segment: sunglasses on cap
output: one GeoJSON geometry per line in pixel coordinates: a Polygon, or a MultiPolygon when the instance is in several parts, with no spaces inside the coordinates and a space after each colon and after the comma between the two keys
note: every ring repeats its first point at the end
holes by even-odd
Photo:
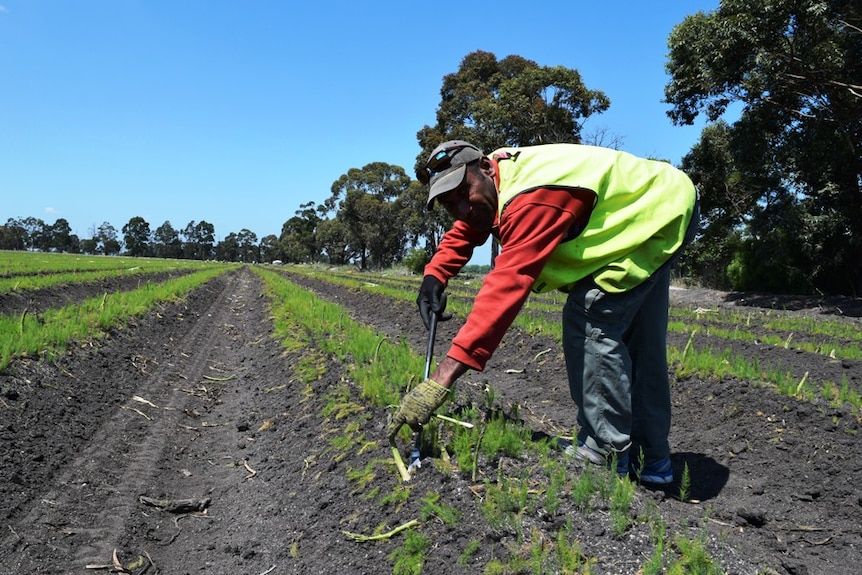
{"type": "Polygon", "coordinates": [[[451,167],[452,159],[461,151],[466,148],[476,149],[474,146],[461,144],[442,149],[427,161],[425,166],[416,171],[416,177],[419,182],[423,184],[428,184],[433,177],[451,167]]]}

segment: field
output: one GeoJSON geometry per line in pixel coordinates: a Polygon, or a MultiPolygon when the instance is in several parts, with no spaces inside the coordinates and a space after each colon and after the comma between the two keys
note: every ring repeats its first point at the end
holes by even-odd
{"type": "MultiPolygon", "coordinates": [[[[472,430],[438,419],[426,433],[423,465],[407,483],[400,478],[384,434],[388,412],[407,386],[421,378],[427,337],[413,302],[419,277],[299,267],[179,266],[145,261],[102,269],[104,261],[127,263],[126,258],[98,259],[99,269],[85,263],[65,269],[1,265],[0,314],[7,364],[0,374],[0,509],[0,575],[45,573],[274,574],[613,573],[856,574],[862,561],[862,449],[858,436],[862,415],[862,300],[793,298],[692,289],[673,289],[668,354],[672,367],[674,423],[670,437],[676,476],[671,486],[658,490],[587,467],[558,450],[549,437],[572,435],[577,411],[569,396],[556,324],[563,297],[536,297],[529,303],[484,372],[467,374],[440,413],[475,426],[472,430]],[[83,319],[88,331],[61,342],[56,336],[25,351],[12,344],[47,328],[83,319]],[[27,278],[67,274],[61,281],[29,286],[27,278]],[[119,295],[147,294],[146,304],[119,295]]],[[[453,281],[449,308],[456,317],[440,324],[435,355],[441,358],[467,312],[479,278],[453,281]]],[[[409,455],[411,438],[405,431],[399,439],[400,453],[409,455]]]]}

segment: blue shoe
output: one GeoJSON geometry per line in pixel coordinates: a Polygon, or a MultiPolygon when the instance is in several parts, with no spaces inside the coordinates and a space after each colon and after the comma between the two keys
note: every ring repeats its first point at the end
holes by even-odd
{"type": "Polygon", "coordinates": [[[629,475],[629,457],[628,453],[623,453],[621,454],[617,454],[617,462],[616,471],[620,478],[627,478],[629,475]]]}
{"type": "Polygon", "coordinates": [[[655,484],[665,485],[673,482],[674,476],[672,464],[669,457],[666,457],[650,464],[646,464],[641,471],[635,470],[635,475],[643,482],[655,484]]]}

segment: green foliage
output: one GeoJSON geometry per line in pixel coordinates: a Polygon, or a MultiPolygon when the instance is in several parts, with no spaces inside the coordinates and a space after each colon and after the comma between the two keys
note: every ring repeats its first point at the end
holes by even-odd
{"type": "Polygon", "coordinates": [[[744,238],[739,242],[732,262],[728,267],[728,276],[734,290],[761,290],[776,293],[791,293],[804,294],[813,292],[810,274],[813,266],[799,250],[798,238],[800,230],[804,229],[804,215],[798,202],[787,196],[762,209],[758,208],[751,210],[754,215],[748,227],[750,236],[744,238]]]}
{"type": "MultiPolygon", "coordinates": [[[[479,425],[472,428],[466,428],[459,426],[454,426],[451,447],[460,469],[465,472],[473,468],[476,463],[475,458],[476,457],[475,450],[481,439],[482,429],[479,425]]],[[[462,414],[461,417],[469,420],[476,419],[475,410],[471,410],[470,414],[462,414]]]]}
{"type": "Polygon", "coordinates": [[[571,520],[567,520],[565,526],[557,532],[555,541],[556,545],[555,552],[556,561],[559,566],[559,572],[563,574],[590,573],[590,566],[596,561],[585,556],[582,552],[577,538],[573,531],[571,520]]]}
{"type": "Polygon", "coordinates": [[[461,519],[461,513],[458,509],[448,505],[440,503],[440,495],[433,492],[428,492],[422,500],[423,504],[421,510],[423,519],[436,518],[446,525],[456,525],[461,519]]]}
{"type": "Polygon", "coordinates": [[[592,466],[587,466],[579,475],[572,488],[572,500],[575,506],[582,510],[589,515],[593,509],[592,498],[597,490],[597,480],[596,471],[592,466]]]}
{"type": "Polygon", "coordinates": [[[454,138],[469,140],[487,152],[504,145],[526,145],[554,142],[580,142],[580,127],[585,119],[608,108],[610,102],[604,93],[586,88],[577,70],[556,66],[540,66],[535,62],[516,55],[510,55],[498,61],[495,54],[479,50],[471,53],[463,58],[458,71],[444,77],[435,127],[425,126],[418,134],[419,142],[426,154],[442,141],[454,138]]]}
{"type": "Polygon", "coordinates": [[[564,496],[568,474],[566,467],[558,461],[554,461],[545,465],[548,476],[548,481],[545,493],[545,510],[550,515],[556,514],[564,496]]]}
{"type": "Polygon", "coordinates": [[[710,556],[704,547],[703,543],[699,540],[689,540],[679,534],[674,540],[674,544],[680,555],[681,556],[670,564],[667,571],[668,575],[722,575],[723,573],[710,556]]]}
{"type": "Polygon", "coordinates": [[[497,529],[517,526],[520,514],[527,508],[528,485],[526,481],[501,476],[496,483],[486,480],[485,491],[485,497],[480,504],[482,512],[491,527],[497,529]]]}
{"type": "Polygon", "coordinates": [[[205,260],[212,258],[215,241],[215,230],[213,225],[205,221],[196,222],[191,220],[181,234],[186,238],[183,247],[183,256],[187,259],[205,260]]]}
{"type": "Polygon", "coordinates": [[[318,227],[322,220],[313,202],[308,202],[300,205],[294,216],[285,221],[277,241],[277,247],[265,261],[281,260],[285,262],[300,263],[310,263],[320,259],[320,245],[321,241],[318,235],[318,227]]]}
{"type": "Polygon", "coordinates": [[[149,225],[142,217],[138,216],[130,219],[129,221],[122,229],[124,236],[124,242],[128,255],[135,257],[139,257],[149,255],[150,251],[150,241],[151,233],[149,225]]]}
{"type": "Polygon", "coordinates": [[[14,358],[42,354],[52,355],[61,352],[72,342],[102,337],[112,329],[124,325],[130,318],[143,315],[159,303],[179,298],[213,278],[229,271],[231,267],[219,265],[203,268],[198,272],[171,279],[160,284],[147,284],[133,291],[107,293],[88,299],[81,303],[48,310],[36,317],[25,313],[20,316],[0,316],[0,331],[4,336],[0,341],[0,373],[4,370],[14,358]],[[8,338],[4,334],[14,334],[8,338]]]}
{"type": "Polygon", "coordinates": [[[642,568],[643,575],[660,575],[663,571],[663,559],[665,548],[665,539],[667,527],[664,521],[659,517],[654,517],[650,523],[650,529],[651,539],[655,546],[654,551],[647,562],[642,568]]]}
{"type": "Polygon", "coordinates": [[[481,443],[481,452],[489,459],[501,454],[511,457],[518,457],[522,454],[525,444],[530,439],[530,430],[520,423],[509,420],[504,414],[498,413],[484,424],[484,433],[481,443]]]}
{"type": "Polygon", "coordinates": [[[201,269],[204,263],[180,260],[165,260],[153,258],[131,258],[118,262],[115,258],[87,257],[87,262],[82,262],[80,257],[66,254],[47,254],[28,252],[4,252],[0,264],[0,295],[11,291],[20,292],[67,284],[94,282],[110,278],[123,278],[131,276],[141,276],[140,282],[145,284],[147,274],[166,272],[182,273],[201,269]]]}
{"type": "Polygon", "coordinates": [[[426,264],[431,260],[426,250],[421,248],[414,248],[409,250],[403,260],[403,264],[411,271],[416,274],[422,275],[426,264]]]}
{"type": "Polygon", "coordinates": [[[470,561],[478,552],[481,547],[480,541],[474,539],[469,541],[463,550],[458,559],[458,565],[462,567],[466,567],[470,561]]]}
{"type": "Polygon", "coordinates": [[[459,274],[460,277],[475,276],[481,277],[487,274],[490,270],[490,265],[467,264],[463,267],[459,274]]]}
{"type": "Polygon", "coordinates": [[[691,495],[691,480],[690,471],[687,461],[684,465],[679,488],[679,499],[684,502],[688,502],[691,495]]]}
{"type": "Polygon", "coordinates": [[[634,497],[635,488],[635,484],[625,478],[621,478],[613,484],[613,492],[611,498],[610,512],[614,535],[620,538],[631,523],[630,507],[634,497]]]}
{"type": "Polygon", "coordinates": [[[408,208],[402,199],[409,187],[411,181],[402,168],[382,162],[373,162],[360,169],[352,168],[332,184],[332,196],[325,201],[325,208],[341,222],[346,233],[347,249],[358,262],[360,269],[387,267],[400,260],[404,256],[406,231],[404,213],[408,208]]]}
{"type": "Polygon", "coordinates": [[[375,469],[378,465],[379,461],[371,461],[363,469],[350,469],[347,473],[348,480],[355,483],[357,486],[356,492],[362,492],[376,477],[375,469]]]}
{"type": "Polygon", "coordinates": [[[411,493],[411,485],[404,483],[399,483],[394,486],[392,490],[380,499],[380,505],[383,506],[393,505],[396,512],[400,510],[403,504],[407,502],[411,493]]]}
{"type": "Polygon", "coordinates": [[[862,289],[862,180],[862,160],[857,149],[862,137],[862,14],[857,3],[847,1],[751,2],[744,0],[723,0],[717,10],[691,15],[674,28],[668,41],[670,52],[667,68],[672,78],[664,91],[672,109],[668,114],[676,124],[691,124],[701,113],[715,125],[706,127],[700,141],[682,163],[701,189],[705,225],[700,243],[693,247],[697,268],[708,272],[707,285],[723,286],[722,270],[728,269],[736,287],[747,289],[858,294],[862,289]],[[740,117],[730,126],[720,121],[729,106],[736,104],[740,117]]]}
{"type": "Polygon", "coordinates": [[[403,545],[390,553],[388,557],[391,561],[394,561],[393,571],[393,575],[421,575],[426,557],[426,552],[430,547],[431,543],[430,539],[421,533],[414,530],[410,530],[406,532],[403,545]]]}

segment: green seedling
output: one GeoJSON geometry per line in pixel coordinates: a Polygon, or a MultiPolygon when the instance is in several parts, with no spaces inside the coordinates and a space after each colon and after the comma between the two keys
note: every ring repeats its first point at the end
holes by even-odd
{"type": "Polygon", "coordinates": [[[400,483],[395,485],[389,493],[380,498],[380,505],[383,507],[393,504],[395,513],[399,513],[403,506],[408,500],[412,491],[410,486],[404,483],[400,483]]]}
{"type": "Polygon", "coordinates": [[[591,514],[593,509],[592,498],[597,490],[596,472],[592,466],[586,466],[579,475],[572,488],[572,499],[575,506],[584,511],[587,515],[591,514]]]}
{"type": "Polygon", "coordinates": [[[474,539],[469,541],[460,555],[457,561],[459,566],[466,567],[474,556],[476,555],[481,547],[480,541],[474,539]]]}
{"type": "Polygon", "coordinates": [[[426,558],[426,553],[431,545],[431,540],[420,532],[410,531],[406,536],[403,545],[389,554],[388,558],[394,561],[393,571],[393,575],[421,575],[426,558]]]}
{"type": "Polygon", "coordinates": [[[684,465],[679,488],[679,499],[683,502],[689,502],[691,495],[691,480],[689,467],[687,461],[684,465]]]}
{"type": "MultiPolygon", "coordinates": [[[[621,478],[615,482],[613,492],[611,498],[610,512],[614,535],[620,538],[628,528],[632,521],[630,512],[635,490],[635,484],[625,478],[621,478]]],[[[609,473],[614,474],[613,470],[609,473]]]]}
{"type": "Polygon", "coordinates": [[[686,575],[690,574],[707,575],[723,575],[722,570],[717,566],[704,547],[703,543],[697,539],[690,540],[678,534],[674,539],[674,544],[680,556],[670,564],[667,571],[668,575],[686,575]]]}
{"type": "Polygon", "coordinates": [[[457,509],[451,506],[440,503],[440,495],[429,491],[422,500],[423,504],[421,510],[422,518],[427,520],[434,517],[441,521],[444,525],[456,525],[461,519],[461,512],[457,509]]]}

